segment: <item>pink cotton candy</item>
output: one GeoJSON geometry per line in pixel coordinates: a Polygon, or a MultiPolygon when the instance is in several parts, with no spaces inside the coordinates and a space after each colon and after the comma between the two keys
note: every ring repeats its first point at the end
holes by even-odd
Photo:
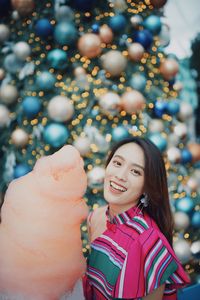
{"type": "Polygon", "coordinates": [[[82,254],[82,246],[80,232],[80,224],[86,218],[88,211],[87,206],[82,198],[85,192],[87,184],[87,178],[83,166],[83,161],[78,152],[74,147],[67,145],[52,155],[39,159],[36,164],[32,172],[22,177],[11,182],[6,193],[4,203],[2,207],[1,217],[2,221],[0,225],[0,295],[8,295],[8,299],[12,299],[12,296],[19,296],[19,299],[38,300],[49,300],[60,299],[62,295],[70,291],[73,287],[75,283],[81,276],[85,270],[85,261],[82,254]]]}

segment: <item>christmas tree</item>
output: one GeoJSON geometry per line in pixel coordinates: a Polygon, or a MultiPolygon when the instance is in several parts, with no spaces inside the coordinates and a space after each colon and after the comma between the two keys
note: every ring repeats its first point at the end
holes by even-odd
{"type": "MultiPolygon", "coordinates": [[[[200,185],[198,163],[200,159],[200,145],[191,136],[190,121],[194,114],[192,106],[178,97],[183,85],[178,79],[179,63],[176,57],[163,53],[169,42],[168,28],[162,20],[163,11],[166,0],[106,0],[102,1],[88,0],[58,0],[52,1],[16,0],[8,1],[0,0],[1,21],[0,28],[0,84],[0,117],[1,173],[0,186],[2,198],[10,181],[23,175],[30,171],[39,157],[55,152],[65,144],[73,144],[83,156],[88,177],[88,188],[85,199],[91,210],[104,203],[102,192],[105,159],[111,144],[129,136],[145,136],[155,143],[163,154],[168,175],[170,198],[175,220],[174,249],[194,282],[198,280],[200,249],[199,231],[200,225],[200,200],[198,194],[200,185]]],[[[83,251],[86,256],[89,248],[87,240],[86,226],[82,225],[83,251]]]]}

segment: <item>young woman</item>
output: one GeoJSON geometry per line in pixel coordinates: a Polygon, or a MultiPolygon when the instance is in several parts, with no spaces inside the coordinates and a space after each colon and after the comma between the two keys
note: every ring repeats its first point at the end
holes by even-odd
{"type": "Polygon", "coordinates": [[[88,260],[87,271],[83,281],[84,292],[86,300],[120,299],[169,300],[177,299],[176,294],[177,288],[189,283],[189,279],[183,269],[172,249],[172,240],[173,222],[169,200],[165,167],[162,156],[156,146],[148,140],[143,138],[134,137],[122,141],[115,145],[110,154],[107,161],[104,185],[104,196],[108,205],[95,210],[88,218],[88,229],[91,246],[91,252],[88,260]]]}

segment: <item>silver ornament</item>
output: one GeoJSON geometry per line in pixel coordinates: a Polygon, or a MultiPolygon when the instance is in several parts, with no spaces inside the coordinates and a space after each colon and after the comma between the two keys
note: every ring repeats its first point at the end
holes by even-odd
{"type": "Polygon", "coordinates": [[[130,20],[131,23],[133,27],[137,29],[142,23],[143,22],[143,18],[139,15],[135,15],[131,17],[130,20]]]}
{"type": "Polygon", "coordinates": [[[57,21],[60,22],[64,21],[71,22],[74,20],[74,13],[72,9],[68,6],[64,5],[60,6],[58,6],[55,10],[55,16],[57,21]]]}
{"type": "Polygon", "coordinates": [[[50,118],[54,120],[54,121],[61,122],[67,121],[71,119],[74,113],[74,107],[72,103],[71,105],[70,99],[64,96],[60,96],[60,95],[52,98],[49,103],[47,108],[50,118]]]}
{"type": "Polygon", "coordinates": [[[9,126],[10,122],[10,115],[9,117],[10,112],[5,105],[0,104],[0,128],[4,127],[9,126]]]}
{"type": "Polygon", "coordinates": [[[14,74],[20,71],[24,64],[24,62],[23,62],[17,58],[15,54],[14,53],[10,53],[12,54],[9,54],[5,57],[4,62],[4,66],[6,70],[7,71],[12,74],[14,74]]]}
{"type": "Polygon", "coordinates": [[[6,41],[6,39],[7,41],[10,35],[10,30],[8,26],[4,24],[0,24],[0,43],[2,43],[6,41]]]}
{"type": "Polygon", "coordinates": [[[87,155],[90,151],[90,141],[88,137],[80,137],[82,136],[79,137],[75,140],[73,144],[80,153],[83,156],[87,155]]]}
{"type": "Polygon", "coordinates": [[[176,254],[181,262],[182,263],[184,264],[188,262],[191,258],[192,252],[191,254],[190,246],[189,242],[188,242],[184,239],[181,238],[179,239],[173,243],[173,247],[176,254]]]}
{"type": "Polygon", "coordinates": [[[99,104],[103,111],[108,114],[115,115],[119,112],[119,107],[121,100],[121,99],[118,94],[117,94],[113,92],[107,92],[99,97],[99,104]]]}
{"type": "Polygon", "coordinates": [[[6,84],[6,85],[1,86],[0,91],[0,98],[3,103],[8,104],[8,105],[13,103],[17,100],[18,96],[18,92],[16,87],[10,84],[6,84]]]}
{"type": "Polygon", "coordinates": [[[175,163],[179,162],[181,158],[181,153],[180,149],[179,149],[175,147],[170,147],[167,151],[167,155],[170,162],[175,163]]]}
{"type": "Polygon", "coordinates": [[[189,226],[190,222],[189,216],[186,213],[182,212],[179,211],[174,214],[174,218],[175,228],[177,230],[184,230],[189,226]]]}
{"type": "Polygon", "coordinates": [[[98,190],[102,190],[103,186],[104,179],[105,173],[105,169],[103,167],[97,166],[95,167],[87,173],[88,179],[88,184],[90,188],[94,188],[98,190]]]}
{"type": "Polygon", "coordinates": [[[200,240],[196,240],[198,241],[193,242],[191,246],[191,252],[194,257],[198,259],[200,258],[200,240]]]}
{"type": "Polygon", "coordinates": [[[24,42],[25,41],[21,41],[19,42],[18,42],[14,45],[13,50],[14,53],[18,59],[24,61],[26,60],[29,55],[30,57],[31,52],[31,48],[28,43],[24,42]]]}
{"type": "Polygon", "coordinates": [[[11,136],[12,143],[16,146],[19,147],[25,147],[23,146],[27,145],[29,139],[29,135],[22,129],[20,128],[18,128],[14,130],[11,136]]]}

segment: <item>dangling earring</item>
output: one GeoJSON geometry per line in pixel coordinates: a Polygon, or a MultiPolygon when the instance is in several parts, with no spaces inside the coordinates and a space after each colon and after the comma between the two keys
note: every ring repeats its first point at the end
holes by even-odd
{"type": "Polygon", "coordinates": [[[148,198],[147,194],[143,194],[137,206],[136,214],[140,214],[140,215],[144,214],[142,212],[143,208],[148,206],[149,202],[149,198],[148,198]]]}
{"type": "Polygon", "coordinates": [[[144,196],[140,201],[143,205],[143,207],[147,207],[149,203],[149,199],[147,195],[148,194],[144,194],[144,196]]]}

